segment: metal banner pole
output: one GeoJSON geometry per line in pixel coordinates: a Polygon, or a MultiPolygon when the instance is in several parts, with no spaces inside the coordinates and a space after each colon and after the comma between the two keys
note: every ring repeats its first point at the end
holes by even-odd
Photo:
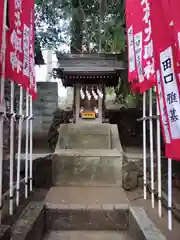
{"type": "Polygon", "coordinates": [[[168,161],[168,228],[171,232],[172,230],[172,159],[169,158],[168,161]]]}
{"type": "Polygon", "coordinates": [[[152,207],[153,209],[155,205],[154,204],[154,160],[153,143],[153,128],[152,111],[152,89],[150,89],[149,92],[149,117],[150,133],[150,161],[151,169],[150,167],[151,171],[151,199],[152,207]]]}
{"type": "Polygon", "coordinates": [[[2,45],[0,50],[2,51],[2,66],[1,83],[0,101],[0,103],[3,109],[1,114],[0,117],[0,222],[1,224],[2,216],[2,188],[3,170],[3,132],[4,118],[3,111],[5,111],[4,96],[4,90],[5,72],[5,63],[6,45],[6,27],[7,5],[7,0],[4,0],[4,7],[3,20],[3,24],[2,41],[2,45]]]}
{"type": "Polygon", "coordinates": [[[158,102],[158,98],[156,101],[157,109],[157,166],[158,174],[157,172],[158,180],[158,212],[160,219],[162,216],[162,188],[161,171],[161,142],[160,135],[161,137],[160,132],[160,114],[158,102]]]}
{"type": "Polygon", "coordinates": [[[28,172],[29,156],[29,94],[27,89],[26,96],[26,145],[25,149],[26,147],[25,152],[26,152],[25,156],[26,154],[25,159],[26,157],[25,162],[25,198],[28,198],[28,172]]]}
{"type": "Polygon", "coordinates": [[[144,92],[143,95],[143,174],[144,182],[143,180],[144,184],[144,198],[146,201],[147,197],[147,175],[146,171],[147,167],[146,150],[146,118],[145,120],[146,116],[146,92],[144,92]]]}
{"type": "Polygon", "coordinates": [[[30,96],[30,191],[34,190],[33,189],[33,184],[32,179],[33,181],[33,161],[32,157],[33,149],[33,111],[32,100],[32,96],[30,96]]]}
{"type": "Polygon", "coordinates": [[[20,116],[19,120],[18,137],[18,146],[17,163],[17,174],[16,191],[16,205],[19,206],[20,189],[20,178],[21,162],[21,152],[22,136],[22,131],[23,115],[22,117],[23,113],[23,89],[21,85],[20,87],[20,93],[19,110],[19,114],[20,116]]]}
{"type": "Polygon", "coordinates": [[[13,213],[13,185],[14,163],[14,119],[15,121],[14,114],[14,83],[15,82],[11,81],[11,98],[10,102],[11,106],[11,111],[10,128],[10,169],[9,186],[10,201],[9,208],[9,214],[12,215],[13,213]]]}

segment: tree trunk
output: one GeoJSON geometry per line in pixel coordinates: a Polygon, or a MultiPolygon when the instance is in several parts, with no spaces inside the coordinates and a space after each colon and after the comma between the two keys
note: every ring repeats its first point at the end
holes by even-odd
{"type": "Polygon", "coordinates": [[[83,32],[82,34],[83,28],[83,21],[82,14],[80,9],[80,5],[78,0],[72,0],[73,11],[71,25],[71,53],[73,54],[77,54],[82,52],[82,48],[83,32]]]}

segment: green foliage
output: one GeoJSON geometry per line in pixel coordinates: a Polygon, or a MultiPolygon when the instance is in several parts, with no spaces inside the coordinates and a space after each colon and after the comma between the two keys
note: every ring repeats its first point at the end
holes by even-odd
{"type": "MultiPolygon", "coordinates": [[[[36,0],[36,52],[40,51],[42,46],[44,48],[49,48],[59,52],[60,47],[65,43],[70,46],[71,53],[90,52],[98,52],[100,51],[106,53],[124,53],[125,58],[127,58],[126,38],[125,21],[125,0],[52,0],[36,0]]],[[[130,96],[130,91],[127,80],[127,76],[122,76],[123,81],[115,88],[116,96],[116,102],[127,105],[131,97],[134,102],[136,97],[139,103],[139,97],[130,96]]]]}
{"type": "Polygon", "coordinates": [[[37,38],[43,48],[50,48],[56,50],[64,43],[70,44],[72,48],[77,51],[97,52],[99,48],[99,43],[101,39],[102,52],[121,52],[125,50],[125,29],[124,6],[124,0],[120,1],[116,0],[102,0],[102,4],[100,6],[100,0],[36,0],[36,11],[35,18],[37,38]]]}

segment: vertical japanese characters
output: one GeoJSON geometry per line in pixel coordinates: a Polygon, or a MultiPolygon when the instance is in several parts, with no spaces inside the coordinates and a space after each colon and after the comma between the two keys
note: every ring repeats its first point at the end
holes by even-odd
{"type": "Polygon", "coordinates": [[[13,28],[10,35],[10,42],[12,46],[12,51],[9,52],[10,58],[10,63],[12,67],[12,70],[18,72],[16,73],[20,73],[22,70],[22,62],[21,58],[22,50],[22,35],[23,37],[22,28],[21,16],[22,10],[22,2],[17,0],[15,0],[14,3],[14,21],[13,28]]]}
{"type": "Polygon", "coordinates": [[[150,6],[148,0],[141,0],[139,4],[134,0],[127,0],[126,6],[130,9],[125,11],[131,16],[126,17],[128,25],[127,29],[128,37],[129,69],[129,76],[133,76],[134,79],[136,75],[137,80],[132,83],[139,87],[133,89],[142,93],[146,91],[152,87],[155,83],[155,71],[154,62],[153,49],[152,32],[150,14],[150,6]],[[137,74],[132,75],[132,72],[137,74]],[[138,79],[138,84],[137,82],[138,79]]]}
{"type": "Polygon", "coordinates": [[[32,94],[33,98],[36,98],[37,92],[37,88],[35,78],[35,62],[34,45],[34,8],[31,8],[30,17],[30,56],[29,54],[30,58],[30,67],[29,71],[30,81],[30,93],[32,94]]]}
{"type": "MultiPolygon", "coordinates": [[[[146,91],[155,84],[157,88],[157,95],[159,106],[161,121],[161,126],[163,131],[164,139],[166,146],[166,157],[174,159],[180,159],[180,151],[179,147],[180,143],[180,83],[180,60],[179,56],[180,50],[180,30],[179,15],[175,7],[180,6],[179,0],[159,0],[160,1],[152,0],[140,0],[139,6],[135,0],[127,0],[126,7],[130,7],[125,12],[131,11],[131,16],[136,16],[128,19],[127,34],[128,32],[129,76],[133,76],[130,74],[137,71],[138,81],[138,88],[135,88],[141,93],[146,91]],[[134,54],[135,56],[135,65],[134,62],[134,54]]],[[[135,80],[133,84],[137,84],[135,80]]]]}
{"type": "Polygon", "coordinates": [[[16,0],[9,0],[9,30],[7,36],[6,67],[6,77],[10,78],[14,81],[19,84],[35,98],[36,96],[36,89],[34,69],[35,66],[34,61],[34,1],[16,0]]]}
{"type": "Polygon", "coordinates": [[[129,72],[132,73],[134,72],[136,68],[135,64],[135,60],[134,45],[134,39],[133,30],[133,26],[131,25],[128,29],[127,34],[128,32],[128,47],[129,51],[128,55],[129,61],[129,72]]]}
{"type": "Polygon", "coordinates": [[[157,80],[157,90],[159,92],[157,92],[159,105],[159,109],[161,114],[161,121],[162,125],[160,126],[162,126],[165,142],[166,144],[170,144],[170,136],[168,127],[168,123],[167,119],[166,114],[164,103],[163,94],[161,83],[161,77],[160,70],[157,70],[156,74],[157,80]]]}
{"type": "Polygon", "coordinates": [[[170,130],[172,139],[180,139],[180,119],[179,115],[180,111],[180,103],[179,92],[177,84],[176,76],[174,67],[173,54],[172,48],[170,45],[169,47],[160,53],[161,72],[162,74],[162,82],[164,90],[166,106],[167,106],[167,112],[170,126],[170,130]]]}
{"type": "Polygon", "coordinates": [[[144,76],[146,80],[150,80],[153,78],[154,78],[155,71],[154,66],[154,62],[153,47],[152,36],[152,32],[150,16],[150,8],[149,1],[147,0],[142,0],[141,3],[141,5],[143,9],[143,13],[144,13],[142,21],[143,21],[145,25],[143,37],[143,48],[144,46],[143,53],[143,64],[144,76]]]}

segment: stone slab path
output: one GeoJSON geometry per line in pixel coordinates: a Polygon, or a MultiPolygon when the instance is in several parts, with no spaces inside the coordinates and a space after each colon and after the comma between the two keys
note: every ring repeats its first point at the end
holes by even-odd
{"type": "MultiPolygon", "coordinates": [[[[63,208],[63,205],[69,204],[69,206],[82,205],[86,204],[87,208],[91,208],[99,210],[102,210],[103,205],[113,210],[115,204],[119,205],[119,203],[127,205],[129,203],[126,195],[122,189],[113,187],[85,187],[81,186],[77,187],[66,186],[62,187],[63,186],[53,187],[49,191],[47,195],[45,200],[46,206],[52,208],[50,209],[57,208],[63,208]]],[[[47,234],[44,238],[44,240],[81,240],[79,239],[86,240],[131,240],[126,232],[106,231],[85,231],[53,231],[47,234]]]]}
{"type": "Polygon", "coordinates": [[[118,232],[100,231],[63,231],[55,232],[55,231],[50,233],[43,239],[46,240],[131,240],[126,233],[118,232]]]}
{"type": "Polygon", "coordinates": [[[114,187],[81,187],[83,186],[77,187],[72,187],[64,186],[66,187],[61,187],[57,186],[59,187],[52,187],[49,191],[46,197],[45,202],[47,203],[58,204],[62,203],[75,204],[117,204],[121,203],[122,204],[127,204],[129,203],[126,195],[123,189],[118,188],[114,187]]]}

